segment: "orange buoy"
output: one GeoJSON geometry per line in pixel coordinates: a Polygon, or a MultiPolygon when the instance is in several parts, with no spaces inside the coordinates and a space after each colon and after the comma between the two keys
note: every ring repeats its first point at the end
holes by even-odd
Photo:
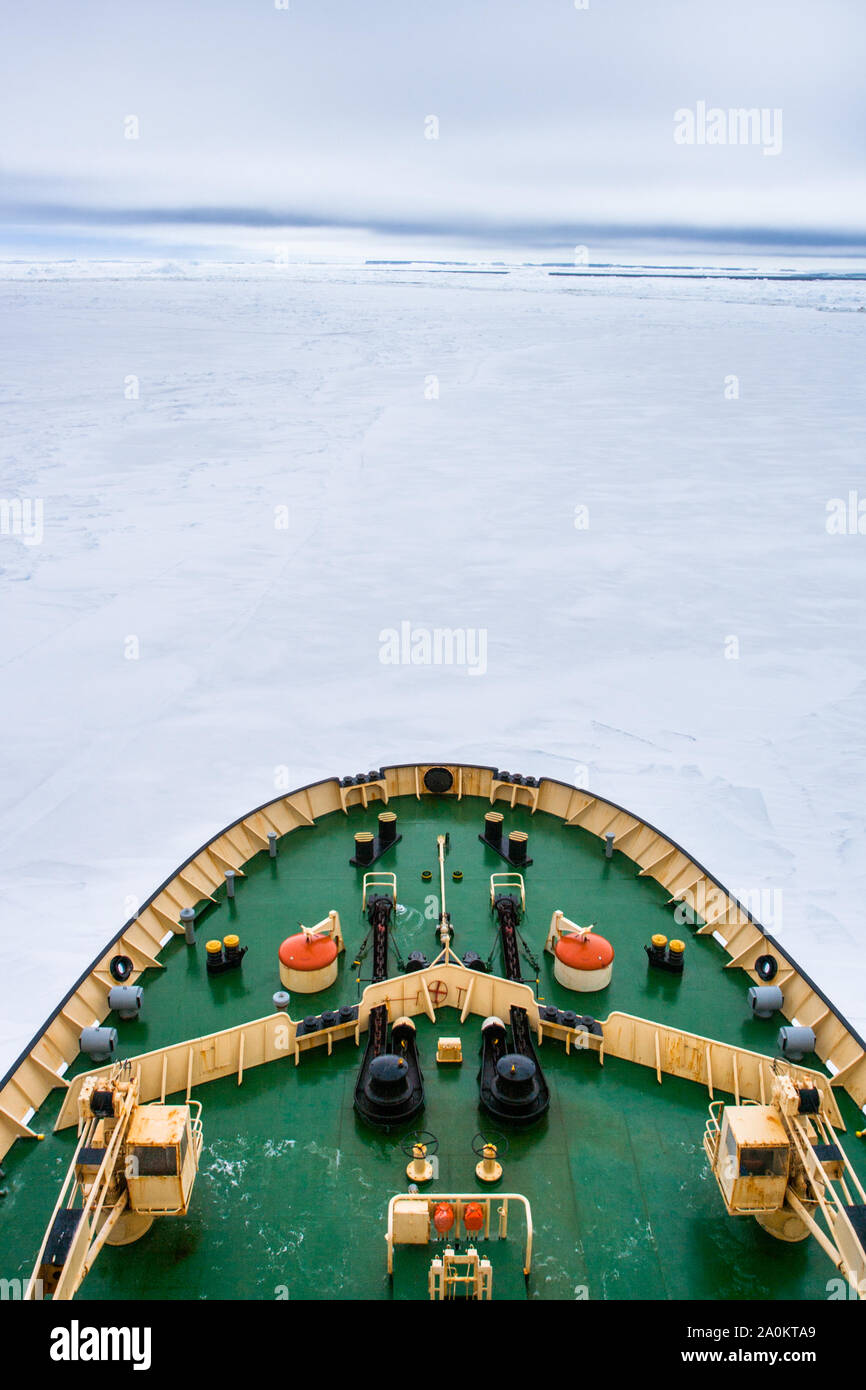
{"type": "Polygon", "coordinates": [[[463,1222],[467,1231],[471,1233],[476,1233],[484,1226],[484,1212],[480,1203],[476,1202],[469,1202],[466,1207],[463,1214],[463,1222]]]}
{"type": "Polygon", "coordinates": [[[337,956],[338,950],[336,942],[329,936],[309,937],[303,931],[286,939],[279,948],[279,965],[281,982],[287,990],[303,993],[312,993],[326,988],[336,981],[338,970],[337,956]]]}
{"type": "Polygon", "coordinates": [[[614,949],[604,937],[590,931],[585,933],[564,935],[556,942],[555,953],[554,975],[558,982],[572,990],[586,992],[603,989],[611,980],[614,956],[614,949]]]}
{"type": "Polygon", "coordinates": [[[434,1211],[433,1223],[436,1230],[439,1235],[445,1235],[453,1226],[455,1217],[453,1207],[447,1203],[438,1203],[434,1211]]]}

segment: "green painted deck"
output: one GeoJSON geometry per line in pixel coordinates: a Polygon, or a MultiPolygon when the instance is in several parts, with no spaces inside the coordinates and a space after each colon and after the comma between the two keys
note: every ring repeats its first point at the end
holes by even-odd
{"type": "MultiPolygon", "coordinates": [[[[523,1217],[512,1207],[508,1240],[479,1243],[493,1263],[494,1298],[613,1299],[824,1299],[834,1269],[813,1240],[792,1247],[775,1241],[750,1218],[728,1218],[701,1147],[708,1102],[706,1088],[625,1062],[572,1051],[547,1039],[539,1053],[551,1090],[550,1114],[529,1133],[512,1133],[500,1190],[524,1193],[531,1203],[535,1228],[533,1267],[528,1287],[522,1278],[523,1217]]],[[[275,1063],[195,1089],[203,1105],[204,1149],[190,1215],[161,1221],[134,1247],[103,1250],[77,1298],[424,1298],[431,1250],[397,1249],[393,1286],[386,1275],[385,1221],[388,1198],[407,1189],[399,1137],[367,1130],[351,1108],[361,1050],[351,1042],[275,1063]]],[[[715,941],[675,925],[666,892],[619,852],[608,862],[598,838],[544,814],[505,811],[507,827],[529,830],[532,865],[526,870],[527,912],[521,929],[542,967],[539,998],[602,1018],[619,1009],[774,1055],[778,1022],[754,1020],[746,1005],[747,975],[723,968],[728,957],[715,941]],[[576,996],[556,985],[543,944],[554,908],[581,923],[593,921],[617,950],[612,983],[598,994],[576,996]],[[643,946],[656,930],[687,939],[686,970],[680,979],[648,971],[643,946]]],[[[375,827],[378,805],[331,815],[282,839],[276,862],[264,852],[249,863],[233,904],[222,899],[199,924],[195,950],[176,937],[161,954],[167,970],[146,972],[142,1020],[116,1024],[124,1057],[269,1014],[279,981],[276,950],[284,937],[338,909],[347,945],[336,986],[318,995],[292,997],[293,1018],[357,999],[370,970],[367,958],[359,985],[351,961],[368,928],[360,912],[361,871],[349,867],[353,831],[375,827]],[[250,948],[241,971],[210,979],[205,972],[204,940],[232,931],[250,948]]],[[[434,958],[437,878],[425,885],[420,871],[436,868],[436,833],[451,832],[446,893],[458,954],[473,948],[486,960],[496,940],[488,905],[489,875],[509,867],[478,839],[486,802],[425,797],[392,799],[403,840],[374,867],[397,872],[399,912],[395,934],[403,959],[415,948],[434,958]]],[[[416,1019],[427,1102],[420,1124],[440,1137],[440,1174],[431,1191],[487,1191],[475,1177],[471,1141],[482,1125],[476,1090],[481,1020],[446,1007],[416,1019]],[[434,1045],[439,1034],[463,1037],[463,1066],[436,1066],[434,1045]]],[[[44,1142],[18,1141],[4,1162],[8,1195],[0,1204],[0,1277],[28,1276],[75,1144],[75,1129],[51,1133],[62,1095],[56,1091],[31,1123],[47,1133],[44,1142]]],[[[847,1127],[841,1139],[862,1180],[866,1177],[866,1148],[853,1135],[863,1116],[843,1091],[836,1092],[847,1127]]]]}

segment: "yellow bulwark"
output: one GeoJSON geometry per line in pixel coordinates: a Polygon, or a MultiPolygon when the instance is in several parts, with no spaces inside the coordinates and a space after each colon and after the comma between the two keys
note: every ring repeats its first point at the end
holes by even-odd
{"type": "MultiPolygon", "coordinates": [[[[540,1043],[547,1033],[560,1037],[563,1028],[543,1022],[532,990],[525,985],[469,970],[447,952],[424,970],[372,984],[364,990],[357,1018],[346,1024],[297,1037],[298,1024],[282,1012],[214,1034],[181,1042],[130,1059],[144,1101],[184,1091],[188,1100],[192,1087],[236,1073],[240,1085],[245,1071],[267,1062],[291,1058],[297,1063],[301,1051],[325,1045],[330,1053],[334,1037],[352,1035],[356,1044],[368,1026],[371,1009],[385,1003],[390,1019],[426,1013],[436,1022],[430,987],[443,1006],[460,1007],[463,1021],[469,1015],[507,1017],[512,1006],[524,1008],[540,1043]]],[[[778,1064],[762,1054],[618,1012],[602,1022],[602,1038],[578,1028],[570,1030],[572,1049],[596,1051],[601,1064],[608,1055],[654,1069],[660,1082],[664,1073],[705,1085],[711,1100],[718,1089],[741,1099],[765,1103],[771,1093],[777,1065],[797,1081],[818,1089],[822,1112],[837,1128],[845,1128],[829,1078],[813,1070],[786,1062],[778,1064]]],[[[61,1129],[77,1120],[77,1095],[87,1076],[109,1075],[110,1066],[77,1076],[70,1086],[54,1128],[61,1129]]]]}

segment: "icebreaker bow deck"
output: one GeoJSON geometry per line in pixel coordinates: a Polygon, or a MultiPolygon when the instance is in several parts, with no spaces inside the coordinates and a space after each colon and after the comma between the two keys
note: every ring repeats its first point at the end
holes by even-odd
{"type": "Polygon", "coordinates": [[[473,765],[411,764],[317,783],[258,807],[205,844],[142,906],[64,999],[0,1084],[0,1234],[10,1277],[28,1297],[139,1298],[825,1298],[834,1277],[855,1295],[866,1293],[865,1127],[866,1045],[769,932],[681,847],[624,809],[573,786],[473,765]]]}

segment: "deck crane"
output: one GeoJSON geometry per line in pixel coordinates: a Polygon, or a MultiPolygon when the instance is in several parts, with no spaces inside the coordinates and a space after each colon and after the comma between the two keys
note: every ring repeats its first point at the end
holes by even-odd
{"type": "Polygon", "coordinates": [[[729,1215],[752,1215],[772,1236],[787,1242],[798,1242],[812,1235],[860,1299],[866,1299],[866,1192],[843,1152],[829,1118],[822,1111],[820,1090],[797,1081],[776,1061],[770,1104],[728,1105],[720,1101],[711,1103],[703,1144],[729,1215]]]}
{"type": "Polygon", "coordinates": [[[104,1244],[127,1245],[143,1236],[157,1217],[186,1214],[202,1151],[201,1104],[195,1100],[179,1105],[141,1104],[139,1078],[127,1060],[116,1063],[109,1073],[86,1076],[78,1096],[78,1142],[24,1296],[28,1299],[72,1300],[104,1244]]]}

